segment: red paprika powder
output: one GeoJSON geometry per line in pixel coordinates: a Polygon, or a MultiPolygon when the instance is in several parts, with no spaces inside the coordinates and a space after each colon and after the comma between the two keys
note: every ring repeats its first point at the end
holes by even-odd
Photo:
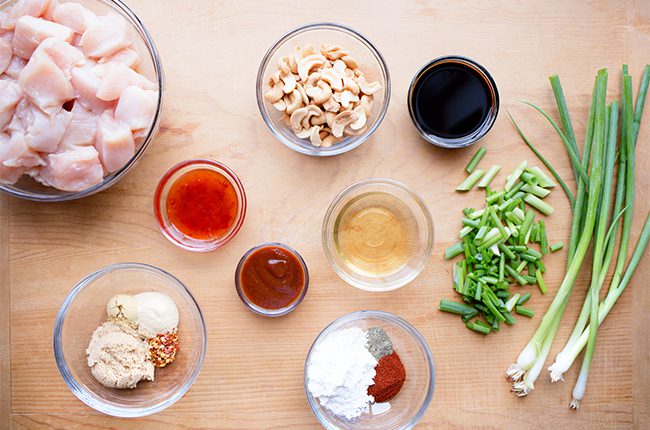
{"type": "Polygon", "coordinates": [[[390,400],[396,396],[400,391],[405,381],[406,377],[405,368],[397,353],[395,352],[380,358],[376,367],[376,374],[374,378],[374,384],[368,388],[368,394],[373,396],[376,403],[382,403],[390,400]]]}

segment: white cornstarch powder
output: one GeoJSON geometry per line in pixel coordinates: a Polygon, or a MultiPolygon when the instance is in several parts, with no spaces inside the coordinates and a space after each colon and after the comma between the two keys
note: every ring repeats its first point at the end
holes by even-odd
{"type": "Polygon", "coordinates": [[[308,366],[308,388],[312,395],[319,400],[321,405],[336,415],[350,420],[359,417],[364,411],[368,411],[368,404],[375,400],[367,392],[369,386],[373,384],[373,379],[376,373],[375,368],[378,362],[366,347],[367,340],[365,332],[359,328],[354,327],[332,332],[317,345],[311,354],[308,366]]]}

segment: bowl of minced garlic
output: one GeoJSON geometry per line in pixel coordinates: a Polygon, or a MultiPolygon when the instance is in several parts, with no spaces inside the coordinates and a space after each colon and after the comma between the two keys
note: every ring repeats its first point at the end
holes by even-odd
{"type": "Polygon", "coordinates": [[[54,351],[58,368],[66,384],[79,399],[100,412],[121,417],[139,417],[160,411],[177,401],[189,390],[200,370],[204,359],[206,338],[204,321],[200,309],[185,286],[170,274],[151,266],[134,263],[112,265],[99,270],[80,282],[68,295],[57,316],[54,334],[54,351]]]}
{"type": "Polygon", "coordinates": [[[430,349],[421,334],[409,323],[396,315],[380,311],[359,311],[340,317],[325,328],[315,340],[306,359],[304,381],[306,394],[313,412],[325,428],[356,429],[411,428],[419,421],[430,404],[434,392],[435,371],[430,349]]]}

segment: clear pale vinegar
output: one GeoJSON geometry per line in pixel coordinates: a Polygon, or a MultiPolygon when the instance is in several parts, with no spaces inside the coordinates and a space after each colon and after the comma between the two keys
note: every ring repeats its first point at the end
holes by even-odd
{"type": "Polygon", "coordinates": [[[415,249],[417,242],[416,222],[413,214],[409,208],[391,194],[380,192],[374,192],[361,195],[352,200],[342,209],[334,227],[334,240],[337,252],[349,269],[364,276],[379,277],[387,277],[400,271],[408,262],[415,249]]]}

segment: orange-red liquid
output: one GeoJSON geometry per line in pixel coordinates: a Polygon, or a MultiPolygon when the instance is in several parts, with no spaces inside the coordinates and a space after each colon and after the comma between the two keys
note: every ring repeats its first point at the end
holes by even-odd
{"type": "Polygon", "coordinates": [[[224,236],[230,229],[235,221],[238,210],[238,202],[236,190],[228,179],[218,172],[208,169],[196,169],[181,175],[171,186],[167,196],[166,209],[170,222],[183,234],[198,240],[213,240],[224,236]]]}

